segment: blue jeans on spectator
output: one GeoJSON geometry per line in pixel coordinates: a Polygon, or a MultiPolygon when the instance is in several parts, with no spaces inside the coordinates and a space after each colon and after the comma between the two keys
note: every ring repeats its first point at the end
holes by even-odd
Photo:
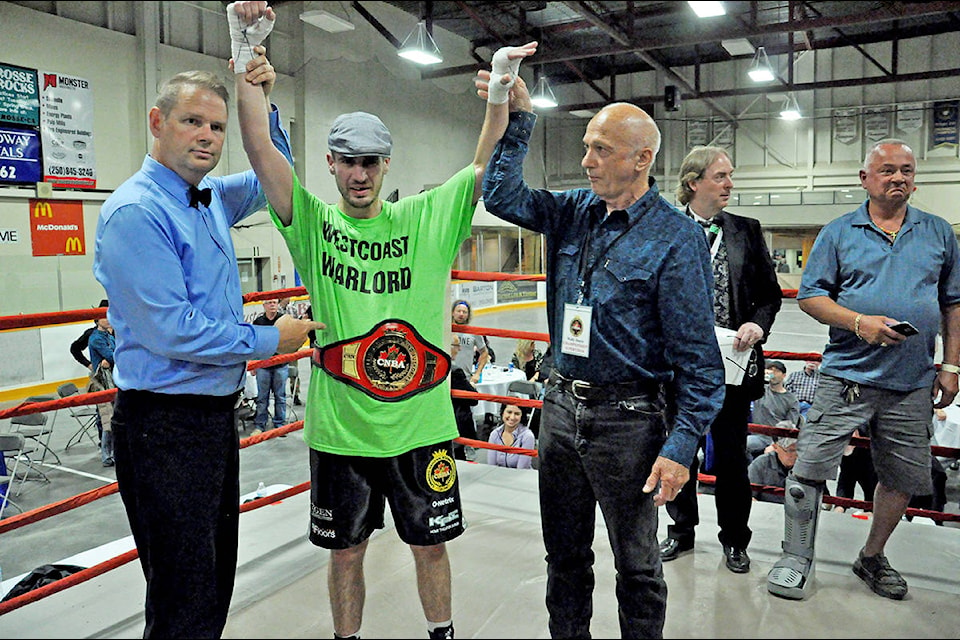
{"type": "Polygon", "coordinates": [[[267,420],[270,395],[272,392],[274,400],[273,423],[274,428],[282,426],[286,423],[285,416],[285,396],[288,377],[288,364],[283,364],[272,367],[263,367],[256,370],[257,391],[255,424],[255,428],[265,431],[267,420]]]}
{"type": "Polygon", "coordinates": [[[579,402],[571,395],[552,384],[545,395],[539,444],[539,489],[543,538],[547,554],[546,604],[549,614],[549,630],[553,638],[588,638],[595,580],[593,568],[596,509],[598,502],[605,522],[617,572],[616,589],[622,638],[661,638],[666,611],[667,591],[658,549],[658,514],[651,495],[641,491],[666,437],[665,417],[660,402],[647,396],[587,404],[579,402]]]}

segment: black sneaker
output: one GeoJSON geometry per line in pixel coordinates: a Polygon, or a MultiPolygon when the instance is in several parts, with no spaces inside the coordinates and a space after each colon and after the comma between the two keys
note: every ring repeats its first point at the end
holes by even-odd
{"type": "Polygon", "coordinates": [[[880,554],[870,557],[864,557],[862,549],[852,568],[854,573],[859,577],[877,594],[887,598],[902,600],[906,594],[908,589],[906,582],[896,570],[892,568],[884,555],[880,554]]]}
{"type": "Polygon", "coordinates": [[[454,629],[452,624],[443,627],[439,627],[429,631],[429,636],[430,640],[448,640],[454,638],[454,629]]]}

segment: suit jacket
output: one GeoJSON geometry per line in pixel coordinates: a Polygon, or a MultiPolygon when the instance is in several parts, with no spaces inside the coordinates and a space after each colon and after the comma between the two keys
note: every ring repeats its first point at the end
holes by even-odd
{"type": "Polygon", "coordinates": [[[764,374],[763,345],[768,337],[776,316],[782,305],[782,293],[771,256],[764,240],[759,220],[722,211],[714,216],[713,221],[723,229],[723,240],[727,249],[730,289],[730,313],[732,326],[736,329],[746,322],[754,322],[763,329],[764,338],[754,345],[757,367],[755,373],[745,378],[743,386],[753,400],[764,394],[764,374]]]}

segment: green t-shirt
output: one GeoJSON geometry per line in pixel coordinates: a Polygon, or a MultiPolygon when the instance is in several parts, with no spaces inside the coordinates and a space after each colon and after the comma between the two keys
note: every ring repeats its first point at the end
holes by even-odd
{"type": "MultiPolygon", "coordinates": [[[[319,347],[364,335],[385,319],[400,319],[413,326],[427,342],[447,353],[450,349],[443,341],[451,319],[446,304],[451,266],[462,242],[469,236],[475,206],[472,201],[475,179],[474,168],[470,165],[436,188],[392,203],[384,201],[380,215],[371,219],[353,219],[305,190],[294,175],[292,225],[284,227],[271,207],[269,212],[287,245],[310,298],[313,319],[325,323],[327,328],[316,333],[319,347]]],[[[380,401],[312,366],[305,415],[304,439],[311,448],[335,454],[374,457],[392,457],[415,448],[458,437],[450,395],[449,379],[429,390],[395,402],[380,401]]]]}

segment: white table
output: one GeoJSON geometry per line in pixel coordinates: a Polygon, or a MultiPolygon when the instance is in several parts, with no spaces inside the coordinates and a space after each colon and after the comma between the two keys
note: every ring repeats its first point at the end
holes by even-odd
{"type": "MultiPolygon", "coordinates": [[[[525,373],[519,369],[510,370],[506,367],[489,364],[483,370],[480,381],[474,385],[478,393],[505,396],[509,395],[508,388],[511,382],[518,380],[526,380],[525,373]]],[[[482,421],[485,413],[492,413],[499,421],[500,403],[481,400],[473,409],[474,418],[482,421]]]]}

